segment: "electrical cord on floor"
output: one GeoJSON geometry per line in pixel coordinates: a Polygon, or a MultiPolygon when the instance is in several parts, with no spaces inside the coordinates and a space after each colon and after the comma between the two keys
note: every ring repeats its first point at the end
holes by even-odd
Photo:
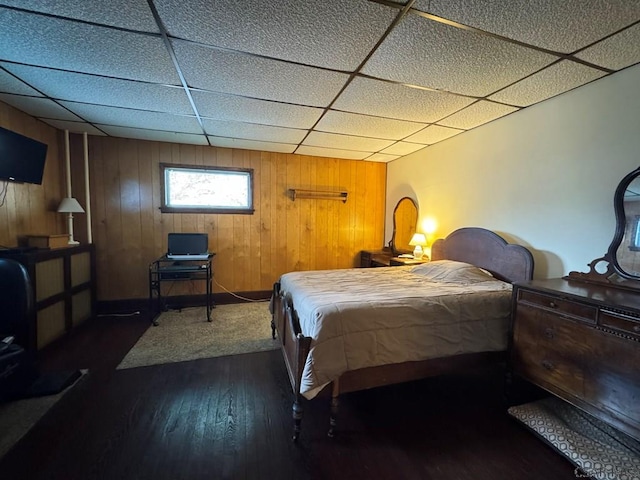
{"type": "Polygon", "coordinates": [[[136,312],[124,313],[120,313],[102,314],[98,314],[97,317],[123,317],[139,315],[142,313],[139,311],[134,311],[136,312]]]}
{"type": "Polygon", "coordinates": [[[250,302],[266,302],[270,300],[269,298],[265,299],[252,299],[245,297],[241,296],[230,291],[225,287],[218,282],[214,276],[213,280],[215,284],[226,292],[239,299],[244,300],[250,302]]]}

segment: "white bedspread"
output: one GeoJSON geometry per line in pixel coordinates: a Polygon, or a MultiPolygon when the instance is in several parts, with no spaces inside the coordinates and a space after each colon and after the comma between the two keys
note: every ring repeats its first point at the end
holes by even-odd
{"type": "Polygon", "coordinates": [[[326,385],[346,371],[380,365],[429,359],[467,353],[505,350],[507,343],[507,334],[511,300],[511,285],[488,277],[474,282],[437,282],[419,272],[419,267],[400,267],[312,271],[287,273],[281,277],[281,289],[292,297],[303,334],[312,338],[311,350],[306,363],[302,379],[301,392],[306,398],[312,398],[326,385]]]}

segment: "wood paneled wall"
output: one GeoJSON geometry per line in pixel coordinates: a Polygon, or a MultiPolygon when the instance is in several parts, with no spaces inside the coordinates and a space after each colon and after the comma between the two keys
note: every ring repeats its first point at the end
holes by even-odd
{"type": "Polygon", "coordinates": [[[64,159],[63,150],[64,146],[62,134],[56,129],[0,101],[0,126],[18,133],[48,144],[48,148],[42,185],[24,184],[8,182],[6,196],[2,205],[4,182],[0,182],[0,246],[16,247],[26,235],[66,234],[66,225],[64,215],[56,212],[59,202],[65,195],[64,159]]]}
{"type": "MultiPolygon", "coordinates": [[[[166,241],[168,232],[206,232],[209,236],[210,249],[216,253],[214,264],[215,280],[214,291],[244,292],[269,290],[281,274],[289,271],[354,267],[358,264],[359,250],[383,247],[384,237],[386,164],[254,151],[91,136],[89,140],[89,156],[93,238],[97,250],[98,301],[143,298],[148,295],[147,284],[148,264],[167,250],[166,241]],[[165,214],[160,212],[160,190],[159,165],[163,163],[245,167],[254,169],[254,215],[219,214],[165,214]],[[343,189],[348,191],[348,201],[299,199],[292,201],[286,192],[290,188],[319,189],[343,189]]],[[[204,287],[197,282],[176,282],[171,292],[186,294],[201,293],[204,287]]],[[[86,240],[81,217],[76,224],[76,239],[86,240]]],[[[81,152],[82,136],[72,135],[73,152],[81,152]]],[[[82,157],[74,153],[72,163],[82,162],[82,157]]],[[[77,190],[74,178],[74,195],[77,190]]]]}

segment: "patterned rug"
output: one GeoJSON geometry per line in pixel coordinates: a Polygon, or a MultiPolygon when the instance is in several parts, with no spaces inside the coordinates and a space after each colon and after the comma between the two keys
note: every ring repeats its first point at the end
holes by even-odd
{"type": "Polygon", "coordinates": [[[158,318],[158,326],[150,326],[140,339],[128,353],[117,368],[122,369],[186,361],[198,359],[271,350],[279,348],[278,340],[272,339],[270,326],[271,318],[267,302],[252,302],[239,304],[219,305],[211,312],[212,321],[207,323],[205,307],[186,308],[181,311],[173,311],[163,312],[158,318]]]}
{"type": "Polygon", "coordinates": [[[640,480],[640,442],[616,430],[592,416],[555,397],[550,397],[536,402],[509,408],[508,412],[566,457],[582,471],[576,470],[576,477],[588,477],[600,480],[640,480]]]}

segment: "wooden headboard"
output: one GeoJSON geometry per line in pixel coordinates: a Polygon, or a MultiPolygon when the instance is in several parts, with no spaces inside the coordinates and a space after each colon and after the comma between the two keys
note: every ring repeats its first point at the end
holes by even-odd
{"type": "Polygon", "coordinates": [[[522,246],[508,243],[501,237],[492,231],[476,227],[467,227],[456,230],[443,239],[436,240],[432,245],[431,260],[442,260],[446,259],[460,261],[472,264],[490,271],[497,278],[511,282],[523,281],[532,279],[534,264],[533,256],[529,250],[522,246]]]}

